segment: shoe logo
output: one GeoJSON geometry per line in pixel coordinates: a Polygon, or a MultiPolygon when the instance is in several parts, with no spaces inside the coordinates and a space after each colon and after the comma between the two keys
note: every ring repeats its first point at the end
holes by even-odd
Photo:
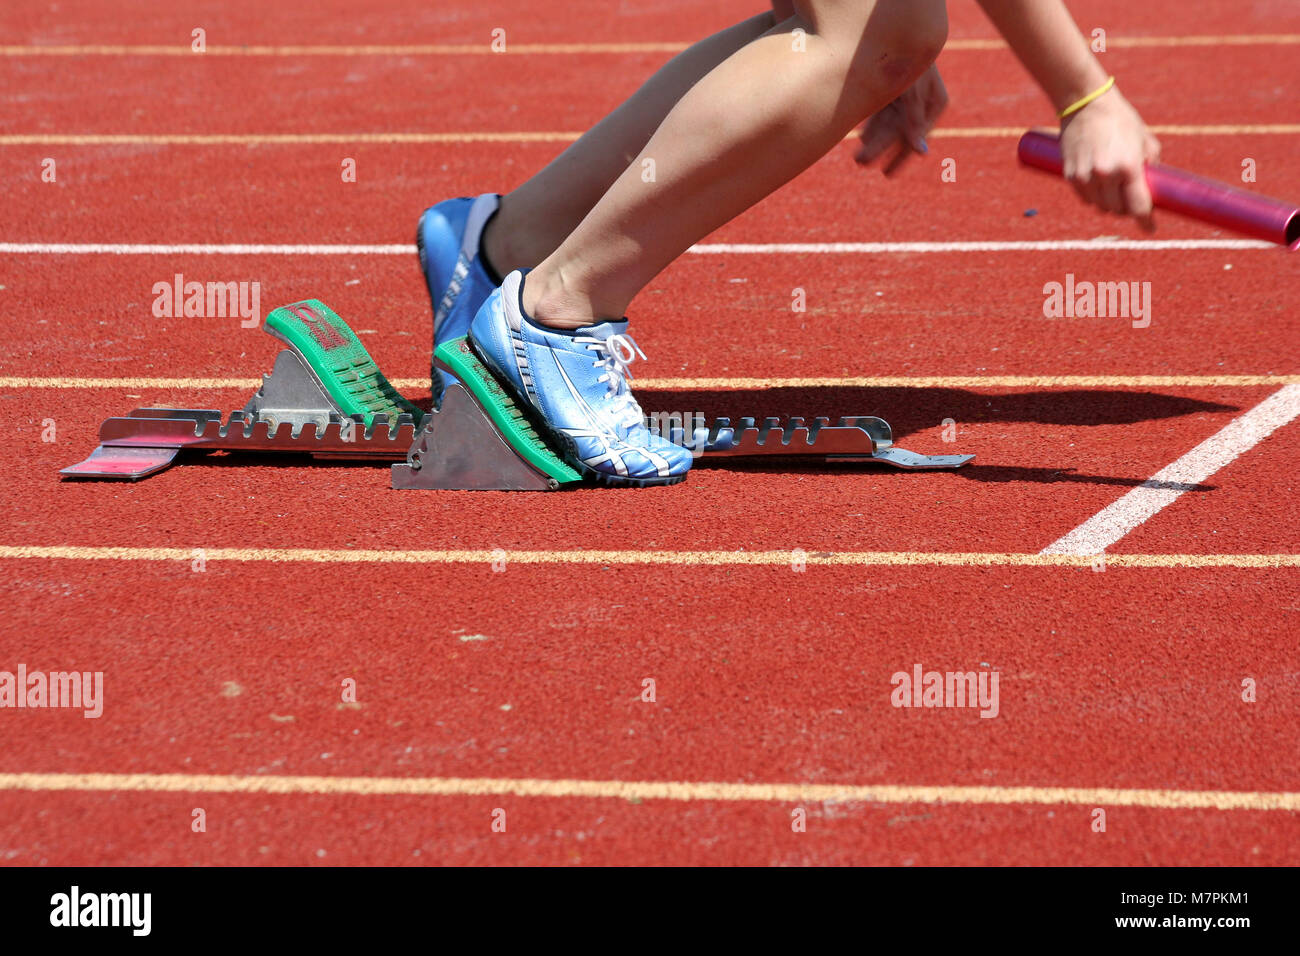
{"type": "Polygon", "coordinates": [[[636,453],[647,459],[655,468],[659,477],[667,477],[671,471],[670,464],[662,455],[645,446],[634,446],[623,440],[607,421],[594,410],[581,394],[568,375],[559,359],[555,356],[555,365],[575,404],[589,423],[588,429],[577,426],[562,427],[558,430],[578,441],[589,441],[598,443],[598,448],[592,449],[593,453],[582,460],[592,468],[609,461],[617,474],[626,476],[629,472],[624,456],[629,453],[636,453]]]}
{"type": "Polygon", "coordinates": [[[537,405],[537,397],[525,344],[520,331],[512,326],[509,330],[511,336],[517,369],[526,393],[533,404],[537,405]]]}
{"type": "Polygon", "coordinates": [[[299,302],[285,307],[293,314],[305,323],[313,336],[323,349],[329,351],[347,344],[340,334],[327,321],[323,316],[319,315],[311,305],[305,302],[299,302]]]}
{"type": "Polygon", "coordinates": [[[438,328],[448,315],[460,293],[465,279],[469,272],[469,263],[463,253],[458,259],[447,287],[435,311],[434,320],[434,330],[436,335],[438,328]]]}

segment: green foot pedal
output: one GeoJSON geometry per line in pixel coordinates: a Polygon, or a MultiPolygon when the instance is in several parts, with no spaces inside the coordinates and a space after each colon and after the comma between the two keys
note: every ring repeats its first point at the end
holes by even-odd
{"type": "Polygon", "coordinates": [[[418,420],[423,413],[421,409],[404,399],[383,375],[358,338],[343,320],[326,305],[315,298],[274,309],[266,318],[266,331],[292,348],[303,361],[321,389],[344,418],[360,418],[368,428],[372,425],[376,415],[385,415],[394,423],[400,414],[408,414],[418,420]]]}
{"type": "Polygon", "coordinates": [[[473,353],[465,337],[443,343],[435,352],[435,365],[457,379],[446,387],[440,408],[426,418],[411,447],[405,462],[392,466],[392,487],[399,489],[526,490],[553,490],[582,482],[582,478],[547,441],[522,408],[473,353]]]}

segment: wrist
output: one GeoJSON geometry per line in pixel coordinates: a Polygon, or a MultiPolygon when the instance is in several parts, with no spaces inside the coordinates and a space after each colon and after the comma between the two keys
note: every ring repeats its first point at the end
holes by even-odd
{"type": "Polygon", "coordinates": [[[1116,89],[1116,80],[1115,76],[1109,76],[1103,83],[1080,98],[1058,111],[1058,118],[1064,123],[1093,104],[1106,98],[1116,89]]]}
{"type": "Polygon", "coordinates": [[[1109,81],[1110,76],[1093,57],[1084,68],[1070,71],[1070,76],[1053,85],[1047,91],[1054,108],[1058,115],[1096,91],[1109,81]]]}

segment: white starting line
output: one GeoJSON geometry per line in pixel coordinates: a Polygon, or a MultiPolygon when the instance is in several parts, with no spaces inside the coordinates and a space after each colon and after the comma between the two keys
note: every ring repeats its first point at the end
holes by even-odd
{"type": "Polygon", "coordinates": [[[1274,432],[1300,416],[1300,385],[1291,384],[1282,388],[1206,440],[1042,551],[1043,555],[1099,555],[1188,491],[1228,465],[1274,432]]]}
{"type": "MultiPolygon", "coordinates": [[[[1268,242],[1238,239],[1174,239],[1168,240],[1084,239],[1078,240],[1005,241],[788,243],[757,243],[696,244],[686,251],[696,255],[729,255],[812,254],[821,255],[1084,251],[1255,250],[1281,248],[1268,242]]],[[[415,244],[220,244],[38,243],[0,242],[0,254],[89,255],[270,255],[296,256],[349,255],[408,256],[416,253],[415,244]]]]}

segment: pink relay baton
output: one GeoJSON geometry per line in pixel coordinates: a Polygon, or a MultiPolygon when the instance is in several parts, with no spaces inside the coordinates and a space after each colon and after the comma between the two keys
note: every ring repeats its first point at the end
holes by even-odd
{"type": "MultiPolygon", "coordinates": [[[[1170,166],[1156,164],[1146,166],[1147,181],[1156,207],[1244,235],[1300,250],[1300,206],[1247,192],[1170,166]]],[[[1057,175],[1063,173],[1063,162],[1057,135],[1031,131],[1021,138],[1018,149],[1019,160],[1024,165],[1057,175]]]]}

